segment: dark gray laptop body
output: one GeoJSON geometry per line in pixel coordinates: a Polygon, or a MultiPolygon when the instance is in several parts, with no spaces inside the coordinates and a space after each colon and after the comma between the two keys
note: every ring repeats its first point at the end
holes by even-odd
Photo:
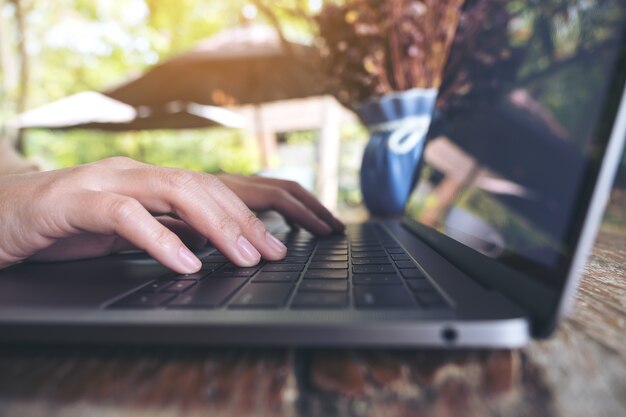
{"type": "MultiPolygon", "coordinates": [[[[286,282],[259,282],[257,272],[239,276],[208,248],[200,253],[207,265],[218,265],[214,275],[210,266],[202,277],[176,277],[144,254],[132,253],[81,261],[50,263],[23,263],[0,271],[0,341],[16,342],[246,345],[520,347],[532,337],[548,336],[571,305],[585,259],[593,243],[620,159],[626,132],[626,1],[577,2],[558,10],[547,10],[532,2],[481,0],[466,3],[441,85],[434,121],[403,220],[350,226],[347,241],[315,241],[301,234],[293,247],[312,251],[295,278],[286,282]],[[330,289],[319,276],[332,280],[333,273],[314,272],[313,257],[345,248],[350,257],[342,296],[330,295],[304,283],[312,275],[319,288],[330,289]],[[229,296],[205,307],[185,308],[185,295],[216,281],[228,286],[239,283],[229,296]],[[354,256],[369,249],[367,237],[381,240],[385,268],[364,275],[354,256]],[[285,292],[280,302],[266,306],[250,304],[244,293],[253,288],[272,299],[272,288],[285,292]],[[150,308],[139,308],[126,300],[138,301],[146,293],[164,295],[150,308]],[[163,281],[196,281],[178,292],[158,289],[163,281]],[[346,301],[341,307],[324,308],[338,299],[346,301]],[[321,301],[314,309],[297,301],[321,301]]],[[[293,236],[277,229],[286,240],[293,236]]]]}

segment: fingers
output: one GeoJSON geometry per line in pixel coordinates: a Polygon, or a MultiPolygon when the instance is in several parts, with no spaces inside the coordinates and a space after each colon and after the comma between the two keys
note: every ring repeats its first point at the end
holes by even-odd
{"type": "Polygon", "coordinates": [[[146,166],[124,171],[122,176],[109,184],[109,189],[117,193],[129,196],[135,199],[153,213],[165,213],[174,212],[182,220],[210,240],[217,249],[239,266],[249,266],[257,264],[262,256],[270,260],[282,259],[286,254],[286,248],[268,232],[263,224],[234,193],[215,177],[186,171],[146,166]]]}
{"type": "Polygon", "coordinates": [[[240,226],[245,236],[259,251],[264,258],[271,260],[278,260],[284,258],[287,252],[287,248],[267,230],[265,226],[240,198],[231,190],[215,177],[207,175],[200,175],[201,180],[203,181],[207,190],[210,190],[210,196],[217,199],[218,203],[240,226]]]}
{"type": "Polygon", "coordinates": [[[343,232],[345,229],[345,225],[330,212],[327,208],[323,206],[317,198],[299,184],[295,182],[269,178],[265,178],[266,183],[274,185],[286,190],[298,200],[302,202],[306,206],[317,216],[323,221],[331,227],[334,232],[343,232]]]}
{"type": "Polygon", "coordinates": [[[265,195],[275,195],[272,199],[270,208],[279,212],[286,220],[290,224],[296,224],[301,225],[305,228],[318,235],[329,235],[333,233],[333,228],[323,221],[307,206],[287,191],[280,189],[268,187],[257,187],[265,191],[265,195]]]}
{"type": "MultiPolygon", "coordinates": [[[[119,252],[139,249],[135,245],[120,236],[114,235],[106,235],[90,233],[84,233],[79,235],[66,238],[57,241],[53,244],[28,258],[31,261],[41,261],[72,260],[103,256],[119,252]]],[[[195,249],[199,249],[204,246],[207,242],[206,238],[199,234],[182,221],[163,216],[156,219],[179,237],[188,248],[195,249]]]]}
{"type": "Polygon", "coordinates": [[[161,216],[156,218],[159,222],[176,234],[183,242],[188,247],[194,251],[203,247],[207,244],[207,239],[202,235],[183,221],[167,216],[161,216]]]}
{"type": "Polygon", "coordinates": [[[70,226],[77,230],[104,235],[117,235],[125,239],[137,247],[144,250],[164,265],[180,273],[190,273],[197,272],[202,264],[174,233],[157,221],[137,200],[129,197],[107,192],[84,191],[73,196],[73,201],[69,201],[66,220],[70,226]]]}
{"type": "MultiPolygon", "coordinates": [[[[200,267],[200,263],[178,236],[165,226],[170,226],[183,235],[191,231],[190,237],[202,245],[206,237],[221,252],[239,266],[250,266],[258,263],[261,257],[273,260],[282,259],[286,254],[286,247],[271,235],[246,204],[256,209],[276,209],[292,224],[302,225],[315,233],[323,235],[342,230],[344,226],[310,194],[293,182],[267,179],[234,179],[235,193],[214,176],[173,169],[161,168],[139,163],[123,158],[113,158],[105,161],[49,174],[41,188],[47,197],[41,199],[48,219],[65,219],[51,229],[49,225],[56,224],[57,220],[46,222],[43,243],[32,246],[48,247],[50,239],[58,240],[85,233],[106,235],[96,239],[71,239],[52,247],[40,256],[57,256],[63,251],[74,251],[77,257],[94,256],[132,245],[147,252],[166,266],[181,273],[196,272],[200,267]],[[174,213],[180,220],[168,219],[163,226],[153,215],[174,213]],[[120,236],[110,243],[109,236],[120,236]],[[244,202],[237,196],[244,196],[244,202]]],[[[30,248],[30,253],[36,252],[38,248],[30,248]]]]}
{"type": "Polygon", "coordinates": [[[342,232],[345,228],[342,222],[337,219],[311,194],[295,182],[259,177],[224,176],[224,180],[232,187],[250,208],[257,210],[265,210],[274,209],[283,215],[290,224],[301,225],[319,235],[327,235],[334,232],[342,232]]]}

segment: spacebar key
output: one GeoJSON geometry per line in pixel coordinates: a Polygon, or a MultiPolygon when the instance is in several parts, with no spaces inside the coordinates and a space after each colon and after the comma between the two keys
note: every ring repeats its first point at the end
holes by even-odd
{"type": "Polygon", "coordinates": [[[244,277],[228,277],[224,278],[216,277],[203,281],[168,304],[168,308],[213,308],[221,305],[238,289],[248,280],[244,277]]]}
{"type": "Polygon", "coordinates": [[[252,282],[244,288],[230,304],[230,308],[277,308],[283,306],[293,287],[292,283],[258,283],[252,282]]]}

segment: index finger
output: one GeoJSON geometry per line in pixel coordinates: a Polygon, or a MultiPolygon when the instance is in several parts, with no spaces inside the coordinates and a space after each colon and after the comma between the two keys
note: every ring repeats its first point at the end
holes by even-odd
{"type": "Polygon", "coordinates": [[[296,182],[270,178],[262,178],[263,182],[285,189],[317,216],[331,227],[336,232],[343,232],[345,229],[345,225],[338,219],[310,192],[296,182]]]}

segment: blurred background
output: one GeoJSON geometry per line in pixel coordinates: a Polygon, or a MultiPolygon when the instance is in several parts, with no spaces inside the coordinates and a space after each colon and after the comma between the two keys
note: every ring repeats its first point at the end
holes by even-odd
{"type": "MultiPolygon", "coordinates": [[[[0,0],[0,134],[42,169],[53,169],[84,163],[120,154],[145,162],[212,173],[220,172],[269,175],[296,180],[319,196],[325,204],[348,220],[357,221],[367,216],[362,207],[358,173],[368,133],[350,109],[352,103],[327,81],[324,55],[329,46],[323,42],[334,37],[350,39],[339,31],[354,26],[348,35],[370,35],[375,25],[359,26],[360,19],[349,10],[372,10],[379,0],[75,0],[0,0]],[[329,28],[328,23],[343,6],[340,26],[329,28]]],[[[603,226],[610,230],[626,231],[626,158],[625,154],[603,226]]],[[[413,0],[415,12],[424,16],[442,2],[413,0]]],[[[338,43],[340,53],[349,58],[356,45],[338,43]]],[[[356,59],[367,72],[371,61],[356,59]]]]}

